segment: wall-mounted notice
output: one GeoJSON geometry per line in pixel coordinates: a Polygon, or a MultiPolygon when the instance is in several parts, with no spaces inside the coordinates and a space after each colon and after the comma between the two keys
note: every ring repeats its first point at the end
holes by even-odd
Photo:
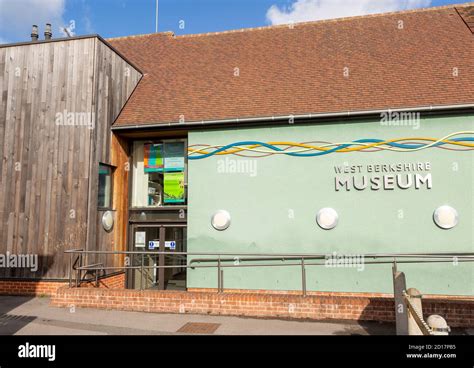
{"type": "Polygon", "coordinates": [[[184,142],[172,142],[164,144],[164,171],[184,171],[184,148],[185,150],[184,142]]]}
{"type": "Polygon", "coordinates": [[[184,172],[172,172],[170,173],[164,173],[164,203],[184,203],[185,201],[184,175],[184,172]]]}
{"type": "Polygon", "coordinates": [[[165,248],[169,248],[171,250],[175,250],[176,248],[176,241],[165,241],[165,248]]]}
{"type": "Polygon", "coordinates": [[[148,244],[148,249],[151,250],[159,249],[159,240],[152,240],[154,241],[149,241],[148,244]]]}
{"type": "Polygon", "coordinates": [[[163,156],[163,144],[144,144],[144,172],[162,172],[164,167],[163,156]]]}
{"type": "Polygon", "coordinates": [[[138,248],[145,248],[146,240],[146,232],[142,231],[139,231],[135,232],[135,247],[138,248]]]}

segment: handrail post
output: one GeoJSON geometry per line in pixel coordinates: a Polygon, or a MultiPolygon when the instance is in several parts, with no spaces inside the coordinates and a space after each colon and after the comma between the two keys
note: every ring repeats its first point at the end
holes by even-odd
{"type": "Polygon", "coordinates": [[[221,269],[221,258],[219,254],[218,261],[218,289],[218,293],[221,293],[221,276],[222,278],[221,269]]]}
{"type": "Polygon", "coordinates": [[[87,258],[88,260],[87,254],[85,257],[83,252],[82,254],[81,252],[80,262],[80,266],[81,268],[79,270],[79,287],[82,279],[82,266],[85,264],[83,263],[87,263],[87,258]],[[84,262],[84,258],[86,257],[86,259],[84,262]]]}
{"type": "Polygon", "coordinates": [[[306,275],[305,266],[304,257],[302,257],[301,259],[301,263],[302,281],[302,289],[303,297],[306,297],[306,275]]]}
{"type": "Polygon", "coordinates": [[[72,251],[69,255],[69,288],[71,288],[72,284],[72,251]]]}
{"type": "Polygon", "coordinates": [[[144,268],[143,270],[144,264],[144,255],[142,252],[141,257],[141,263],[140,268],[141,266],[140,279],[140,290],[143,290],[143,276],[144,268]]]}
{"type": "MultiPolygon", "coordinates": [[[[105,268],[107,267],[108,255],[106,252],[104,255],[103,269],[102,267],[101,274],[102,272],[101,276],[104,277],[106,276],[106,272],[105,268]]],[[[113,267],[115,265],[113,261],[112,263],[113,267]]]]}
{"type": "Polygon", "coordinates": [[[224,269],[221,269],[221,293],[225,292],[224,291],[224,269]]]}
{"type": "Polygon", "coordinates": [[[79,262],[79,266],[76,269],[76,288],[78,288],[80,284],[81,273],[82,261],[82,250],[78,258],[79,262]]]}

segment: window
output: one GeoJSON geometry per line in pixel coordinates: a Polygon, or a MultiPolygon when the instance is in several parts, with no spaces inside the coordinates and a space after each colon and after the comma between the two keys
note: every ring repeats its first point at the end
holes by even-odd
{"type": "Polygon", "coordinates": [[[133,163],[133,180],[132,207],[158,207],[178,205],[185,205],[187,196],[186,185],[186,140],[164,140],[160,141],[134,142],[133,163]]]}
{"type": "Polygon", "coordinates": [[[111,205],[112,185],[112,167],[104,164],[99,164],[99,177],[98,200],[98,208],[111,208],[112,204],[111,205]]]}

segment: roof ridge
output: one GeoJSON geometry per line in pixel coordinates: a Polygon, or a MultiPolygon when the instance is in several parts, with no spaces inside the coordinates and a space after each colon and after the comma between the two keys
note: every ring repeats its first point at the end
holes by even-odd
{"type": "Polygon", "coordinates": [[[170,31],[165,31],[163,32],[154,33],[142,34],[133,35],[114,37],[106,38],[107,41],[112,41],[125,39],[134,38],[145,37],[158,36],[162,36],[173,37],[175,36],[174,32],[170,31]]]}
{"type": "Polygon", "coordinates": [[[368,14],[353,16],[336,18],[316,20],[301,22],[290,23],[275,25],[264,26],[249,28],[244,28],[224,31],[193,34],[175,35],[174,38],[188,38],[206,36],[217,35],[231,33],[239,33],[247,31],[252,31],[265,30],[279,28],[287,28],[291,25],[295,27],[309,25],[347,21],[356,19],[380,17],[385,16],[390,16],[398,14],[403,14],[423,12],[436,11],[447,9],[452,9],[473,6],[474,2],[467,2],[469,3],[453,4],[434,7],[422,8],[388,12],[368,14]]]}
{"type": "Polygon", "coordinates": [[[340,22],[347,21],[356,19],[369,18],[388,16],[392,16],[398,14],[407,14],[423,12],[436,11],[447,9],[453,9],[474,6],[474,2],[467,2],[469,3],[452,4],[434,7],[411,9],[398,11],[379,13],[361,15],[346,17],[327,19],[317,20],[302,22],[263,26],[222,31],[192,34],[176,35],[171,31],[167,31],[163,32],[119,37],[106,39],[112,41],[133,38],[159,36],[166,36],[174,38],[190,38],[239,33],[263,30],[267,30],[283,28],[288,28],[290,25],[296,28],[301,26],[340,22]]]}

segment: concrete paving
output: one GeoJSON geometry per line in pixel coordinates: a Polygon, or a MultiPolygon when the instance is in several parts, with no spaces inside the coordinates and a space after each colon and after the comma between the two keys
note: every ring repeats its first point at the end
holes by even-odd
{"type": "Polygon", "coordinates": [[[220,325],[213,334],[218,335],[371,335],[385,335],[394,334],[394,325],[374,322],[359,323],[353,322],[323,322],[248,318],[217,316],[181,314],[163,314],[139,312],[131,312],[91,309],[71,309],[51,307],[49,298],[37,298],[6,296],[0,296],[0,335],[7,335],[114,335],[157,335],[182,334],[177,331],[188,322],[214,323],[220,325]]]}

